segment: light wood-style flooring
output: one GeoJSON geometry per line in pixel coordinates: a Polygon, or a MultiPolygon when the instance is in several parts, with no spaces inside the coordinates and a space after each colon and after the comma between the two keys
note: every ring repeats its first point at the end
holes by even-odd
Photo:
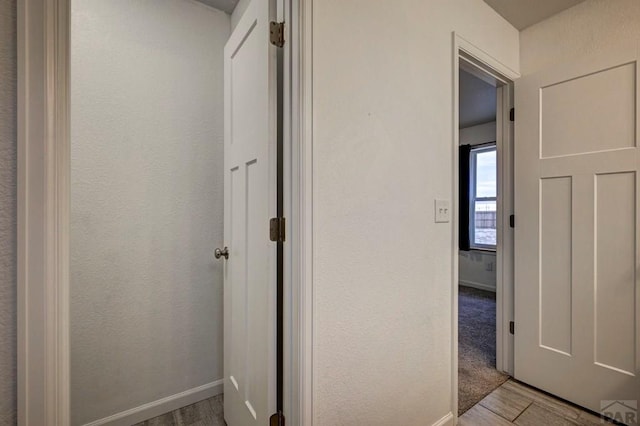
{"type": "Polygon", "coordinates": [[[575,406],[550,396],[537,390],[510,379],[462,415],[459,419],[459,426],[507,426],[511,425],[526,426],[594,426],[603,424],[602,419],[575,406]]]}
{"type": "Polygon", "coordinates": [[[133,426],[225,426],[223,415],[223,395],[221,394],[216,396],[176,410],[146,421],[139,423],[133,426]]]}
{"type": "MultiPolygon", "coordinates": [[[[595,426],[603,424],[601,418],[570,404],[510,379],[461,416],[458,425],[463,426],[508,426],[512,425],[525,426],[595,426]]],[[[223,394],[214,397],[143,422],[134,426],[225,426],[223,415],[223,394]]]]}

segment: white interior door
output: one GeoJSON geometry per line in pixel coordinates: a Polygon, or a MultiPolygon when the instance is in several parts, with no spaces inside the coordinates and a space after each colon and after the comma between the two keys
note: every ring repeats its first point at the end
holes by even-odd
{"type": "Polygon", "coordinates": [[[276,103],[275,52],[269,42],[269,23],[274,11],[272,0],[252,0],[225,47],[225,142],[224,237],[229,253],[224,272],[224,417],[229,426],[267,425],[269,416],[275,412],[275,320],[276,244],[269,241],[269,217],[275,216],[276,200],[276,103]]]}
{"type": "Polygon", "coordinates": [[[556,66],[516,81],[515,194],[515,378],[597,412],[607,400],[636,401],[640,399],[640,326],[639,322],[640,292],[638,286],[639,186],[638,117],[638,51],[634,48],[556,66]]]}

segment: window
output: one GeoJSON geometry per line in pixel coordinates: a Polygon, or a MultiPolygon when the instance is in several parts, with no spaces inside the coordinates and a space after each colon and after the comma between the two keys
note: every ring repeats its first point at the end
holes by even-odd
{"type": "Polygon", "coordinates": [[[470,149],[470,185],[469,226],[470,246],[474,248],[495,250],[497,239],[496,223],[497,215],[497,164],[496,145],[492,144],[470,149]]]}

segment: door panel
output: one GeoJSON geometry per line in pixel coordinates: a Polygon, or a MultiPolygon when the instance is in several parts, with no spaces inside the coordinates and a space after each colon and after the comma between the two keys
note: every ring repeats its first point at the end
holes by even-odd
{"type": "Polygon", "coordinates": [[[599,366],[630,375],[636,374],[634,354],[635,330],[637,323],[634,304],[636,273],[636,240],[635,236],[636,196],[636,172],[622,172],[595,176],[596,192],[596,230],[595,265],[596,269],[595,284],[595,361],[599,366]]]}
{"type": "Polygon", "coordinates": [[[273,10],[271,0],[252,0],[225,47],[225,242],[229,248],[229,257],[225,265],[224,310],[224,358],[225,382],[224,415],[228,426],[267,425],[270,414],[274,412],[275,383],[273,373],[275,366],[275,311],[276,245],[269,241],[269,218],[275,215],[276,186],[275,153],[275,70],[274,53],[269,43],[269,23],[273,10]]]}
{"type": "Polygon", "coordinates": [[[611,68],[553,83],[540,87],[541,121],[541,144],[542,158],[604,151],[635,146],[635,95],[635,66],[632,62],[611,68]],[[604,115],[608,116],[606,120],[599,119],[604,115]],[[616,114],[606,114],[611,111],[617,111],[616,114]]]}
{"type": "Polygon", "coordinates": [[[540,205],[541,219],[540,241],[541,247],[540,272],[541,276],[540,283],[540,345],[564,354],[571,354],[571,305],[571,265],[572,181],[571,177],[554,177],[541,180],[540,193],[540,205]]]}
{"type": "Polygon", "coordinates": [[[637,146],[638,134],[638,53],[635,49],[555,66],[516,81],[515,202],[517,225],[515,232],[515,319],[515,378],[595,411],[601,412],[601,400],[640,400],[640,328],[639,324],[640,296],[638,281],[638,173],[640,158],[637,146]]]}

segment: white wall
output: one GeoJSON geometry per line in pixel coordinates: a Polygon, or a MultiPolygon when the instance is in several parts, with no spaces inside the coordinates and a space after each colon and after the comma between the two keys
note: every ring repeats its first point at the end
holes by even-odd
{"type": "MultiPolygon", "coordinates": [[[[469,286],[496,292],[496,254],[493,252],[472,250],[467,252],[461,251],[459,255],[459,283],[463,285],[469,286]]],[[[476,145],[484,143],[496,141],[496,121],[465,128],[459,130],[459,143],[462,145],[476,145]]]]}
{"type": "Polygon", "coordinates": [[[496,141],[496,121],[459,129],[459,145],[476,145],[496,141]]]}
{"type": "Polygon", "coordinates": [[[222,242],[223,186],[223,48],[230,30],[230,16],[190,0],[74,0],[72,4],[71,123],[72,138],[71,227],[71,364],[72,424],[76,425],[101,418],[216,381],[223,377],[222,264],[212,259],[212,250],[222,242]]]}
{"type": "Polygon", "coordinates": [[[240,19],[244,13],[251,1],[252,0],[239,0],[238,3],[233,11],[231,15],[231,25],[232,29],[234,29],[240,20],[240,19]]]}
{"type": "Polygon", "coordinates": [[[494,292],[496,291],[496,256],[495,252],[491,252],[472,250],[470,251],[460,251],[459,256],[459,284],[464,286],[473,287],[494,292]]]}
{"type": "Polygon", "coordinates": [[[313,415],[316,426],[351,425],[430,425],[452,412],[452,273],[452,224],[433,224],[434,198],[452,199],[453,82],[452,31],[456,31],[513,69],[519,69],[519,33],[481,0],[444,0],[356,1],[325,0],[313,2],[313,190],[314,245],[313,249],[314,323],[314,396],[313,415]]]}
{"type": "Polygon", "coordinates": [[[0,0],[0,425],[13,425],[17,422],[16,377],[16,263],[16,217],[17,199],[16,158],[17,154],[16,117],[16,81],[17,75],[16,52],[16,0],[0,0]]]}
{"type": "Polygon", "coordinates": [[[631,49],[637,49],[640,44],[640,2],[636,0],[588,0],[557,15],[524,30],[521,35],[521,69],[523,76],[556,64],[569,61],[573,59],[608,51],[610,46],[624,43],[631,49]]]}

